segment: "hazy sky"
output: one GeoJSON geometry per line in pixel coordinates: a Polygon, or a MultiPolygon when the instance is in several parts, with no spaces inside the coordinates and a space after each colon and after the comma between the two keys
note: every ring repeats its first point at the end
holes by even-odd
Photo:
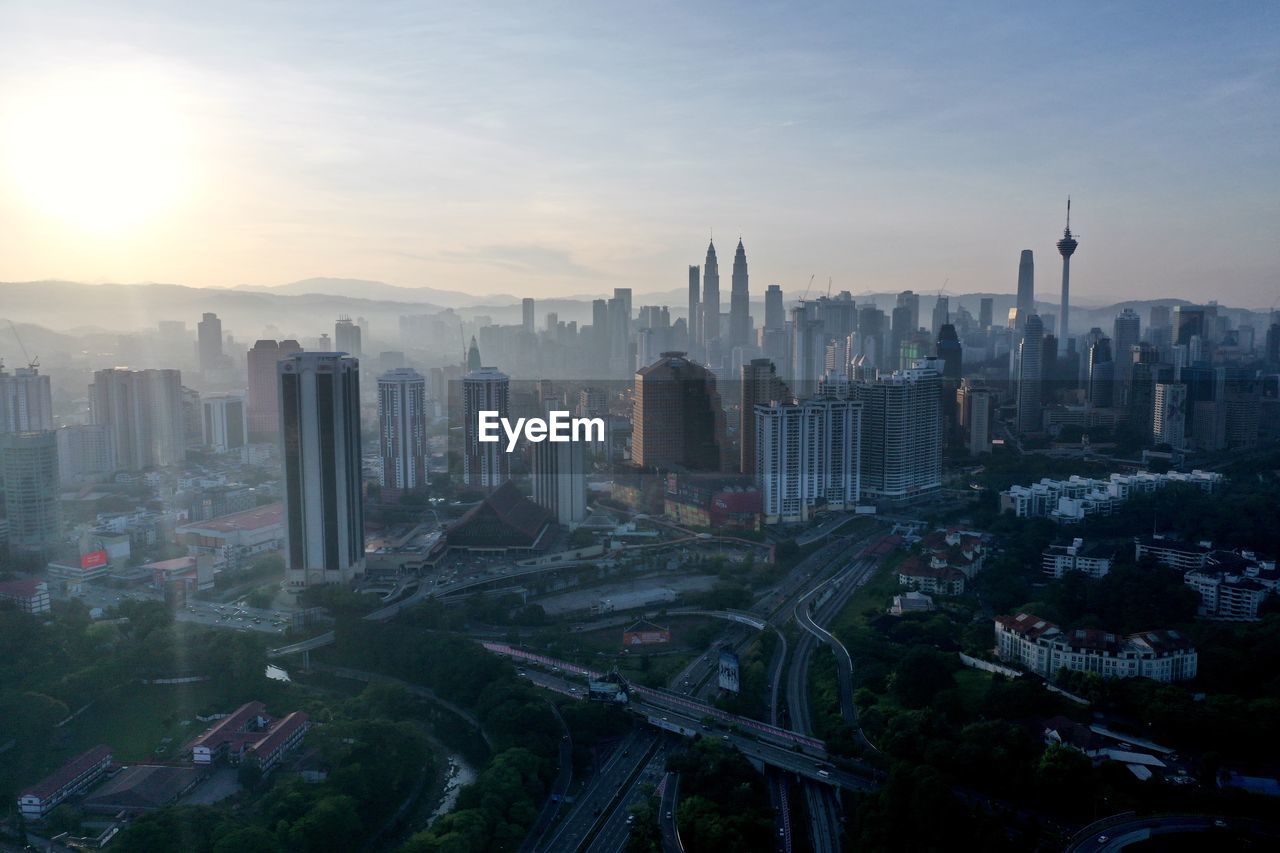
{"type": "Polygon", "coordinates": [[[726,273],[734,239],[744,235],[756,294],[773,281],[798,296],[812,273],[839,289],[1014,290],[1019,249],[1037,252],[1039,296],[1056,293],[1064,200],[1070,192],[1081,246],[1073,261],[1073,291],[1083,300],[1168,295],[1265,308],[1280,296],[1280,3],[894,3],[892,13],[843,3],[330,3],[0,2],[0,279],[157,280],[201,285],[272,284],[319,275],[522,295],[568,295],[628,286],[644,291],[682,287],[714,228],[726,273]]]}

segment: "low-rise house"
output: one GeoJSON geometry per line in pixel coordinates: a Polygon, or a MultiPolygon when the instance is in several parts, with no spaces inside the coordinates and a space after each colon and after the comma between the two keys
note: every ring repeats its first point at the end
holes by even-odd
{"type": "Polygon", "coordinates": [[[1014,616],[996,616],[995,621],[996,653],[1003,661],[1019,664],[1029,671],[1051,680],[1060,669],[1094,673],[1105,678],[1145,677],[1164,682],[1194,679],[1197,671],[1198,657],[1195,647],[1188,638],[1173,630],[1144,631],[1124,636],[1094,629],[1065,630],[1033,614],[1020,613],[1014,616]]]}
{"type": "Polygon", "coordinates": [[[268,716],[263,702],[254,701],[245,704],[230,715],[221,719],[189,744],[193,762],[198,765],[207,765],[224,758],[234,765],[247,761],[255,761],[265,776],[285,755],[299,745],[309,727],[309,716],[302,712],[294,712],[277,721],[268,716]]]}
{"type": "Polygon", "coordinates": [[[943,595],[960,595],[964,593],[966,577],[962,571],[949,565],[943,560],[912,555],[907,558],[899,565],[897,573],[900,586],[920,592],[943,595]]]}
{"type": "Polygon", "coordinates": [[[34,578],[26,578],[0,582],[0,601],[12,601],[18,611],[33,615],[50,612],[51,606],[48,583],[34,578]]]}
{"type": "Polygon", "coordinates": [[[20,792],[18,799],[19,810],[24,818],[38,820],[43,818],[58,805],[92,785],[106,773],[112,762],[113,755],[110,746],[99,745],[73,758],[56,771],[36,784],[20,792]]]}
{"type": "Polygon", "coordinates": [[[1069,545],[1051,545],[1042,555],[1042,573],[1057,580],[1063,577],[1069,572],[1081,572],[1090,578],[1100,578],[1109,573],[1112,563],[1111,551],[1098,543],[1087,547],[1081,538],[1074,538],[1069,545]]]}
{"type": "Polygon", "coordinates": [[[900,616],[911,613],[932,611],[934,607],[932,596],[916,591],[911,591],[906,593],[893,596],[889,614],[896,616],[900,616]]]}

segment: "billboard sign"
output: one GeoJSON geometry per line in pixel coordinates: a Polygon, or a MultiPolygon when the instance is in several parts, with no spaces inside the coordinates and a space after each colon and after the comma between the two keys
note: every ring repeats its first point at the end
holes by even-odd
{"type": "Polygon", "coordinates": [[[108,561],[107,551],[99,549],[80,555],[80,568],[85,569],[96,568],[106,565],[108,561]]]}
{"type": "Polygon", "coordinates": [[[719,661],[718,686],[723,690],[738,693],[740,689],[740,662],[738,657],[732,650],[724,649],[720,651],[719,661]]]}

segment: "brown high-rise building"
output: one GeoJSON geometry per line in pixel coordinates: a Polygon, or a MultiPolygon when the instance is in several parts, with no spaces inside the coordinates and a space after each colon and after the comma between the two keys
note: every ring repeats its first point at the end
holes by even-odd
{"type": "Polygon", "coordinates": [[[764,405],[789,400],[790,393],[785,383],[778,375],[774,364],[769,358],[753,359],[741,367],[741,400],[739,420],[740,424],[739,433],[740,469],[743,474],[754,476],[756,472],[756,428],[755,407],[758,403],[764,405]]]}
{"type": "Polygon", "coordinates": [[[302,349],[296,340],[277,341],[270,339],[261,339],[247,353],[247,385],[246,414],[248,422],[249,438],[251,442],[274,442],[279,432],[279,401],[277,363],[302,349]]]}
{"type": "Polygon", "coordinates": [[[658,361],[636,372],[633,419],[633,460],[639,466],[649,468],[678,467],[693,471],[722,471],[729,467],[725,444],[724,414],[714,375],[706,367],[689,360],[684,352],[663,352],[658,361]]]}

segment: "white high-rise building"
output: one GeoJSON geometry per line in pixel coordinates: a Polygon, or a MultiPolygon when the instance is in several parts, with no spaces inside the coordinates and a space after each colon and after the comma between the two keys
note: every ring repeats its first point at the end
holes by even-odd
{"type": "Polygon", "coordinates": [[[587,516],[587,494],[586,473],[587,457],[585,443],[577,441],[562,442],[542,441],[533,445],[532,484],[534,502],[554,512],[559,524],[572,527],[582,522],[587,516]]]}
{"type": "Polygon", "coordinates": [[[426,417],[427,399],[425,378],[414,369],[405,367],[388,371],[378,378],[378,403],[380,434],[379,451],[381,460],[380,483],[384,490],[400,494],[424,488],[427,484],[427,454],[426,417]]]}
{"type": "Polygon", "coordinates": [[[137,470],[148,467],[177,465],[185,459],[186,433],[183,418],[181,371],[170,369],[131,370],[127,368],[113,368],[95,372],[89,393],[93,423],[110,425],[116,444],[116,464],[122,470],[137,470]]]}
{"type": "Polygon", "coordinates": [[[281,361],[278,366],[279,376],[286,526],[286,582],[292,588],[347,582],[364,571],[364,543],[358,359],[337,353],[302,352],[281,361]]]}
{"type": "Polygon", "coordinates": [[[532,298],[522,298],[522,329],[525,334],[533,335],[535,332],[535,300],[532,298]]]}
{"type": "Polygon", "coordinates": [[[90,424],[65,427],[57,431],[58,458],[61,481],[66,484],[78,484],[108,478],[117,469],[116,450],[113,428],[106,424],[90,424]]]}
{"type": "Polygon", "coordinates": [[[756,438],[755,451],[756,480],[761,485],[764,523],[797,523],[807,521],[816,509],[844,510],[855,508],[860,498],[861,421],[862,404],[851,400],[822,397],[797,404],[780,403],[754,406],[756,438]]]}
{"type": "Polygon", "coordinates": [[[496,411],[501,419],[507,417],[509,402],[509,377],[494,367],[481,367],[470,372],[463,378],[463,477],[465,485],[490,490],[499,486],[510,479],[510,459],[503,442],[479,442],[478,415],[480,411],[496,411]]]}
{"type": "Polygon", "coordinates": [[[19,368],[12,374],[8,373],[0,363],[0,434],[10,432],[49,431],[55,429],[52,413],[50,381],[48,376],[40,375],[37,366],[19,368]]]}
{"type": "Polygon", "coordinates": [[[921,359],[913,367],[867,381],[855,382],[850,387],[851,396],[862,403],[861,486],[863,494],[870,499],[891,502],[907,501],[936,491],[941,487],[941,445],[942,429],[940,413],[941,361],[934,359],[921,359]]]}
{"type": "Polygon", "coordinates": [[[1187,394],[1187,386],[1179,382],[1168,383],[1162,382],[1155,385],[1153,409],[1153,442],[1157,444],[1167,444],[1176,449],[1184,448],[1185,442],[1187,394]]]}
{"type": "Polygon", "coordinates": [[[240,449],[247,443],[248,430],[247,409],[244,394],[227,393],[208,396],[201,398],[203,444],[219,453],[240,449]]]}

